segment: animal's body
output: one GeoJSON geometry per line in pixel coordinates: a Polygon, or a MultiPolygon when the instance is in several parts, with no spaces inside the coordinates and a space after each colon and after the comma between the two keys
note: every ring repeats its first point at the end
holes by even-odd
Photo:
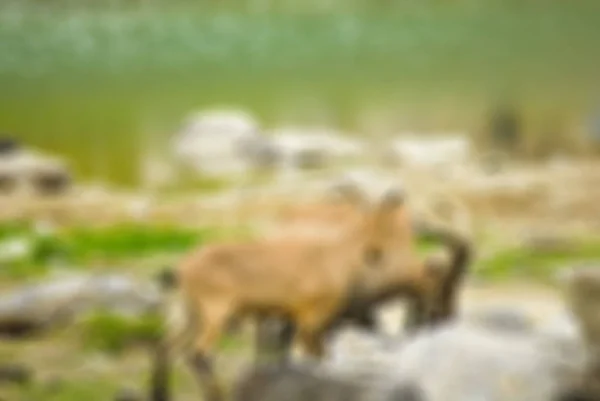
{"type": "MultiPolygon", "coordinates": [[[[376,311],[383,303],[399,298],[405,300],[408,305],[404,328],[408,331],[414,330],[424,323],[424,319],[433,324],[441,323],[454,318],[457,313],[459,290],[468,271],[468,267],[472,256],[472,246],[470,240],[455,232],[445,228],[436,228],[424,226],[422,234],[435,238],[448,248],[450,252],[450,260],[439,260],[432,257],[428,258],[423,266],[427,271],[423,278],[427,280],[433,279],[437,281],[438,292],[435,298],[432,315],[424,317],[418,286],[412,285],[408,279],[405,286],[393,283],[388,287],[381,287],[379,291],[350,299],[331,325],[331,329],[343,324],[351,324],[373,332],[377,328],[376,311]]],[[[258,323],[257,353],[264,354],[274,352],[285,357],[291,346],[294,333],[294,324],[281,315],[261,316],[258,323]]]]}
{"type": "Polygon", "coordinates": [[[307,354],[319,358],[323,355],[325,334],[342,319],[354,315],[365,316],[371,306],[392,295],[411,294],[413,301],[413,326],[418,327],[433,321],[433,316],[446,313],[440,309],[440,294],[444,293],[445,281],[441,279],[440,270],[422,260],[413,249],[410,226],[402,195],[396,191],[389,192],[375,204],[369,204],[354,190],[344,187],[343,196],[356,208],[356,212],[339,234],[324,238],[313,237],[275,238],[243,242],[214,244],[194,250],[182,259],[170,281],[177,286],[186,306],[189,323],[187,327],[193,336],[193,352],[189,360],[200,381],[208,400],[220,400],[222,395],[214,377],[209,357],[231,318],[251,314],[259,317],[276,316],[289,320],[297,339],[307,354]]]}

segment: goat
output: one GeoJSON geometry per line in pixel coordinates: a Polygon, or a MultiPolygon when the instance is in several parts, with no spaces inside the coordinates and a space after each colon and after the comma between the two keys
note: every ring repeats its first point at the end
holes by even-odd
{"type": "Polygon", "coordinates": [[[371,295],[402,288],[418,293],[423,316],[429,316],[432,311],[437,282],[416,255],[397,246],[405,232],[396,228],[395,219],[406,212],[401,192],[391,190],[375,205],[368,205],[357,189],[345,188],[341,193],[344,199],[358,206],[356,217],[346,230],[338,236],[330,238],[273,239],[239,243],[221,243],[194,250],[183,259],[174,273],[173,279],[183,298],[188,317],[188,325],[181,335],[194,330],[194,325],[201,323],[194,341],[193,352],[188,361],[195,372],[208,400],[222,400],[222,393],[216,381],[209,355],[232,317],[249,314],[284,316],[294,323],[297,338],[308,355],[319,358],[324,354],[323,338],[331,325],[353,299],[369,299],[371,295]]]}
{"type": "MultiPolygon", "coordinates": [[[[472,258],[472,246],[469,240],[453,230],[440,226],[424,225],[421,229],[421,234],[426,235],[441,242],[450,249],[451,256],[449,261],[441,260],[431,256],[427,258],[423,266],[430,272],[424,278],[437,280],[437,291],[431,315],[425,317],[422,302],[418,293],[408,287],[402,288],[395,284],[380,292],[361,299],[354,298],[338,316],[331,329],[345,322],[352,323],[364,329],[373,331],[376,327],[375,311],[378,306],[392,299],[402,297],[407,298],[408,304],[408,312],[405,319],[404,327],[406,331],[411,331],[426,323],[433,324],[440,324],[454,318],[457,313],[458,291],[467,272],[467,268],[472,258]]],[[[284,354],[289,351],[294,334],[294,327],[291,321],[283,319],[279,316],[271,317],[258,321],[257,354],[263,354],[269,352],[273,352],[279,355],[284,354]]]]}

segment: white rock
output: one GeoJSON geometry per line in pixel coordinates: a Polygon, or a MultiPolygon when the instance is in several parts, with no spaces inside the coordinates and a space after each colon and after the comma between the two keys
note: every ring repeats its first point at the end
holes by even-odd
{"type": "Polygon", "coordinates": [[[282,160],[283,167],[288,166],[297,168],[312,167],[324,167],[340,161],[356,159],[362,155],[364,150],[364,144],[360,141],[349,138],[331,129],[325,128],[280,127],[272,132],[272,143],[278,150],[282,160]]]}
{"type": "Polygon", "coordinates": [[[248,169],[249,161],[243,157],[244,149],[249,142],[259,140],[260,135],[258,122],[248,113],[235,110],[209,110],[192,114],[186,119],[182,127],[173,139],[173,151],[176,157],[185,164],[204,174],[213,175],[240,173],[248,169]]]}
{"type": "Polygon", "coordinates": [[[395,346],[379,345],[375,341],[364,342],[368,352],[339,352],[324,363],[325,369],[351,381],[364,383],[375,395],[389,394],[398,386],[405,383],[412,383],[423,392],[427,401],[455,401],[474,400],[497,401],[546,401],[552,398],[555,392],[567,385],[582,372],[584,367],[582,359],[565,357],[564,353],[558,352],[554,343],[543,336],[528,333],[500,331],[460,323],[450,325],[428,332],[422,332],[413,338],[406,338],[395,346]]]}
{"type": "Polygon", "coordinates": [[[467,161],[471,155],[472,150],[470,140],[464,135],[453,135],[416,137],[416,135],[411,134],[409,135],[404,135],[391,141],[390,148],[392,155],[401,163],[406,165],[424,167],[433,167],[438,165],[463,163],[467,161]]]}

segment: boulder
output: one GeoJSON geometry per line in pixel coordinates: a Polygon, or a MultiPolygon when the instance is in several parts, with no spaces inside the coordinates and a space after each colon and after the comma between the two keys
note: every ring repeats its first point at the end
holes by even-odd
{"type": "Polygon", "coordinates": [[[583,353],[579,353],[580,358],[573,357],[570,361],[542,337],[503,332],[481,328],[455,326],[441,329],[414,339],[411,343],[406,345],[393,370],[394,376],[417,383],[426,392],[426,399],[431,401],[442,400],[446,401],[459,400],[521,400],[526,401],[549,400],[562,389],[571,384],[581,372],[583,353]]]}
{"type": "Polygon", "coordinates": [[[483,308],[479,308],[469,314],[467,318],[470,323],[496,331],[519,332],[524,333],[531,332],[535,329],[534,322],[531,316],[521,309],[502,305],[496,305],[483,308]]]}
{"type": "Polygon", "coordinates": [[[361,142],[347,137],[331,129],[318,128],[282,127],[272,131],[271,140],[274,146],[279,152],[283,168],[303,170],[329,167],[339,162],[355,160],[363,154],[364,146],[361,142]]]}
{"type": "Polygon", "coordinates": [[[579,329],[585,342],[587,358],[586,363],[586,372],[581,384],[577,389],[582,396],[593,397],[590,399],[600,399],[600,282],[600,270],[595,266],[581,266],[576,268],[566,269],[560,272],[559,277],[565,290],[568,305],[572,314],[575,318],[579,329]]]}
{"type": "Polygon", "coordinates": [[[7,155],[3,155],[0,159],[0,191],[5,194],[9,194],[18,191],[26,191],[31,194],[42,195],[56,195],[66,193],[72,185],[72,175],[67,165],[63,160],[37,152],[28,150],[18,150],[7,155]]]}
{"type": "Polygon", "coordinates": [[[409,337],[394,339],[360,331],[349,332],[336,338],[326,359],[319,364],[308,361],[283,367],[276,365],[255,367],[235,386],[234,399],[239,401],[266,400],[332,400],[345,399],[361,401],[454,401],[474,400],[507,401],[545,401],[557,399],[580,378],[584,368],[585,352],[572,337],[569,341],[563,336],[560,341],[568,341],[573,348],[556,347],[558,338],[541,331],[526,332],[477,326],[463,321],[450,324],[409,337]]]}
{"type": "Polygon", "coordinates": [[[180,129],[173,138],[173,151],[177,159],[185,165],[202,174],[213,176],[221,176],[229,174],[244,173],[253,163],[253,158],[264,158],[267,152],[261,136],[258,122],[249,113],[239,110],[217,109],[194,113],[186,118],[180,129]]]}
{"type": "Polygon", "coordinates": [[[276,364],[253,366],[249,371],[244,374],[234,387],[232,401],[358,401],[362,400],[361,388],[355,384],[322,374],[316,365],[290,365],[280,366],[276,364]]]}
{"type": "Polygon", "coordinates": [[[22,146],[19,141],[7,135],[0,135],[0,157],[11,155],[21,150],[22,146]]]}
{"type": "Polygon", "coordinates": [[[323,369],[348,381],[361,384],[371,395],[369,399],[380,399],[394,393],[397,388],[405,388],[407,384],[417,389],[424,401],[503,400],[526,401],[549,400],[576,381],[584,368],[585,350],[576,347],[569,349],[557,346],[556,338],[537,332],[512,331],[456,322],[398,341],[394,344],[371,341],[367,352],[357,352],[355,343],[334,349],[334,355],[325,361],[323,369]]]}
{"type": "Polygon", "coordinates": [[[453,134],[441,135],[429,136],[403,135],[392,140],[389,146],[390,157],[399,165],[411,167],[423,167],[427,168],[451,165],[463,164],[469,160],[472,152],[470,140],[465,135],[453,134]]]}
{"type": "Polygon", "coordinates": [[[70,323],[79,317],[93,311],[104,310],[129,316],[139,316],[158,307],[160,299],[160,294],[156,288],[135,281],[125,276],[106,274],[108,275],[84,275],[61,277],[45,282],[29,285],[16,289],[10,294],[0,297],[0,333],[8,336],[19,337],[46,330],[63,324],[70,323]]]}

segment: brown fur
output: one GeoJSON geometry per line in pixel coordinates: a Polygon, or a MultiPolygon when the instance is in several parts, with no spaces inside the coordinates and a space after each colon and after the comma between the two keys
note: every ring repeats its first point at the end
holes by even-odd
{"type": "Polygon", "coordinates": [[[176,280],[192,318],[201,324],[194,342],[194,358],[190,360],[210,399],[221,399],[220,391],[215,385],[212,369],[207,359],[230,319],[241,314],[255,313],[285,316],[294,323],[299,341],[308,354],[318,358],[324,353],[323,336],[332,323],[346,307],[350,298],[368,299],[373,295],[403,289],[419,295],[424,316],[428,316],[432,307],[437,283],[436,279],[417,256],[405,246],[410,231],[397,224],[398,219],[407,219],[401,196],[390,192],[376,207],[365,205],[354,192],[345,196],[359,206],[360,211],[344,233],[334,238],[287,238],[238,243],[222,243],[195,250],[183,259],[176,272],[176,280]]]}
{"type": "MultiPolygon", "coordinates": [[[[471,260],[472,248],[471,242],[464,236],[446,227],[424,223],[415,234],[428,236],[444,244],[450,251],[450,259],[439,259],[432,256],[427,257],[422,267],[427,271],[424,277],[435,282],[434,287],[438,289],[434,299],[432,315],[424,316],[422,296],[428,297],[428,293],[420,294],[414,287],[398,285],[383,288],[367,297],[355,297],[347,302],[345,309],[341,312],[332,325],[331,330],[343,323],[353,323],[365,329],[376,330],[376,308],[389,300],[401,297],[405,298],[408,304],[404,328],[410,331],[425,323],[436,324],[446,322],[456,316],[458,307],[458,292],[466,275],[468,266],[471,260]]],[[[282,322],[280,317],[270,318],[258,322],[257,352],[262,355],[273,351],[285,357],[291,345],[290,341],[294,331],[293,324],[289,321],[282,322]]],[[[404,229],[411,235],[406,229],[408,225],[408,219],[398,219],[399,229],[404,229]]],[[[408,240],[398,245],[411,248],[412,235],[408,240]]]]}

